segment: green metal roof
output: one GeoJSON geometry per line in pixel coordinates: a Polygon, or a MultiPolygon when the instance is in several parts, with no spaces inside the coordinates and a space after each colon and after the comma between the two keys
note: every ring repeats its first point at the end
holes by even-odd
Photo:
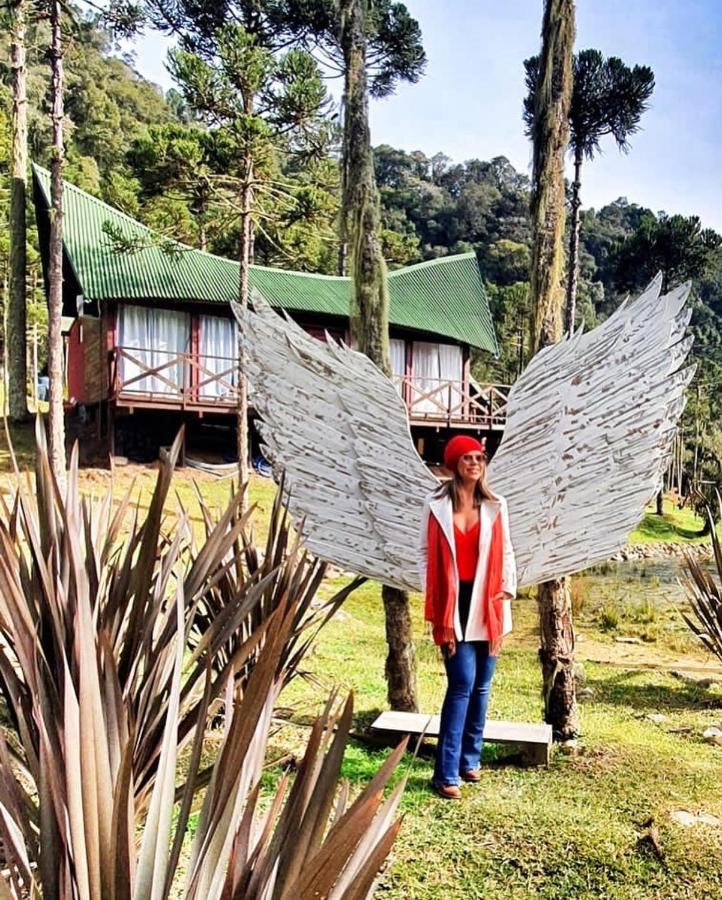
{"type": "MultiPolygon", "coordinates": [[[[238,297],[238,263],[179,244],[173,245],[173,253],[154,231],[66,181],[64,195],[63,239],[66,256],[86,300],[158,300],[226,303],[238,297]],[[136,246],[128,252],[119,252],[103,229],[104,223],[136,246]]],[[[474,253],[467,253],[425,262],[389,273],[390,324],[424,331],[497,353],[498,347],[488,303],[474,253]]],[[[351,294],[350,278],[312,274],[252,265],[249,281],[274,306],[293,311],[348,317],[351,294]]],[[[39,202],[47,209],[50,204],[50,172],[33,164],[39,202]]]]}

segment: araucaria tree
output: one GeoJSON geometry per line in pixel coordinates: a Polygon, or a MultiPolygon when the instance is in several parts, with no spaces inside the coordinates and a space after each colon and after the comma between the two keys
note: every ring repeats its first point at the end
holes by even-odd
{"type": "Polygon", "coordinates": [[[380,202],[375,177],[368,116],[367,57],[368,0],[339,0],[340,39],[344,62],[342,183],[341,232],[349,244],[349,269],[354,288],[352,297],[351,328],[360,350],[365,353],[388,375],[391,371],[388,334],[389,306],[387,271],[380,240],[380,202]]]}
{"type": "MultiPolygon", "coordinates": [[[[573,85],[569,111],[569,145],[574,159],[574,179],[571,186],[571,221],[569,233],[569,245],[565,328],[570,331],[574,329],[579,263],[579,248],[581,197],[581,174],[584,158],[592,160],[601,148],[601,140],[606,136],[613,136],[619,150],[625,152],[629,149],[629,137],[639,130],[641,116],[646,110],[655,85],[654,74],[650,67],[635,65],[632,69],[617,57],[605,58],[598,50],[588,49],[575,54],[573,62],[573,85]]],[[[533,133],[535,100],[539,78],[539,56],[525,60],[527,95],[524,106],[524,119],[529,135],[533,133]]]]}
{"type": "Polygon", "coordinates": [[[330,75],[344,76],[344,137],[341,161],[342,199],[339,233],[339,275],[347,274],[352,211],[353,193],[358,194],[356,176],[366,164],[365,160],[371,160],[371,177],[375,176],[368,129],[368,97],[381,98],[391,95],[399,81],[416,82],[424,71],[426,60],[419,24],[409,13],[405,4],[393,0],[306,0],[301,4],[289,4],[288,20],[297,35],[303,35],[330,75]],[[360,142],[352,142],[351,130],[359,130],[360,142]],[[349,98],[349,88],[354,89],[354,98],[349,98]],[[363,68],[363,82],[357,80],[363,68]],[[366,131],[366,142],[362,141],[364,127],[366,131]]]}
{"type": "MultiPolygon", "coordinates": [[[[533,158],[531,209],[533,240],[530,280],[533,309],[534,350],[537,350],[562,339],[563,282],[565,213],[564,160],[569,134],[569,113],[572,90],[572,61],[575,30],[575,8],[573,0],[545,0],[539,73],[534,99],[532,124],[533,158]]],[[[543,678],[546,721],[552,725],[556,736],[562,739],[573,737],[578,730],[574,667],[574,639],[570,590],[564,578],[538,585],[538,600],[540,615],[540,657],[543,678]]]]}
{"type": "MultiPolygon", "coordinates": [[[[246,305],[249,295],[249,268],[253,258],[254,221],[263,192],[279,190],[272,177],[277,154],[300,150],[317,141],[327,127],[323,116],[327,94],[315,60],[304,49],[283,49],[295,40],[284,23],[282,3],[246,2],[222,4],[178,4],[161,1],[152,4],[156,19],[179,34],[181,48],[170,52],[170,69],[186,100],[212,130],[219,132],[226,173],[224,188],[236,195],[239,221],[239,302],[246,305]]],[[[241,350],[239,354],[238,455],[241,481],[247,478],[247,398],[241,350]]]]}
{"type": "MultiPolygon", "coordinates": [[[[391,370],[388,333],[389,302],[386,266],[381,247],[379,198],[374,175],[368,118],[368,97],[366,71],[366,0],[341,0],[339,5],[342,49],[345,67],[342,173],[341,246],[350,246],[350,271],[353,282],[353,299],[350,319],[352,331],[361,351],[365,353],[389,376],[391,370]]],[[[392,709],[417,710],[415,655],[412,636],[408,594],[384,585],[382,592],[385,612],[388,653],[386,667],[388,700],[392,709]]]]}
{"type": "MultiPolygon", "coordinates": [[[[368,117],[369,90],[368,71],[371,63],[369,45],[372,35],[377,41],[374,59],[381,64],[374,81],[377,93],[387,93],[401,73],[411,80],[418,78],[425,61],[418,27],[401,4],[379,4],[383,9],[375,10],[368,0],[340,0],[338,7],[338,39],[342,55],[344,72],[341,237],[341,246],[348,245],[349,272],[353,281],[351,328],[360,350],[365,353],[388,375],[391,371],[389,351],[389,305],[387,271],[381,244],[380,202],[375,177],[368,117]],[[413,40],[404,46],[409,66],[404,74],[400,61],[393,62],[387,46],[385,56],[378,40],[388,41],[395,20],[413,40]]],[[[416,691],[416,669],[408,593],[385,585],[382,590],[385,613],[388,651],[386,667],[388,701],[392,709],[415,711],[418,707],[416,691]]]]}

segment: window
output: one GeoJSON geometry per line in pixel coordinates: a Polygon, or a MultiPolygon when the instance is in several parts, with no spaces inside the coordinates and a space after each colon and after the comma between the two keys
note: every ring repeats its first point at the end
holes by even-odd
{"type": "Polygon", "coordinates": [[[190,314],[183,312],[124,304],[119,307],[118,324],[119,374],[122,391],[129,393],[140,393],[179,396],[187,384],[188,373],[186,363],[177,357],[188,352],[190,340],[190,314]],[[142,374],[153,369],[153,374],[142,374]]]}
{"type": "Polygon", "coordinates": [[[462,347],[455,345],[414,341],[413,346],[412,369],[413,380],[412,385],[411,405],[414,412],[418,413],[444,415],[457,404],[462,387],[463,375],[463,360],[462,347]]]}
{"type": "Polygon", "coordinates": [[[238,339],[237,325],[235,320],[219,316],[199,315],[199,358],[200,367],[198,371],[199,396],[203,398],[221,398],[234,396],[237,381],[238,339]]]}

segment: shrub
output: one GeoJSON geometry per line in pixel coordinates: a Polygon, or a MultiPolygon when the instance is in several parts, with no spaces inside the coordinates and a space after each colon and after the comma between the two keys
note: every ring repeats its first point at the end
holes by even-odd
{"type": "Polygon", "coordinates": [[[609,603],[605,603],[605,605],[600,608],[599,615],[599,626],[602,630],[609,631],[615,630],[618,628],[620,621],[620,614],[617,608],[609,603]]]}
{"type": "Polygon", "coordinates": [[[336,799],[340,767],[351,723],[351,697],[341,707],[333,696],[311,730],[305,755],[294,780],[284,775],[267,811],[259,812],[260,780],[274,705],[281,688],[298,668],[313,636],[358,582],[353,582],[316,610],[311,607],[325,567],[302,551],[278,499],[263,559],[246,534],[251,513],[241,514],[239,493],[216,522],[205,509],[206,540],[197,548],[185,516],[166,534],[163,511],[180,442],[162,459],[150,508],[142,521],[127,493],[115,510],[110,495],[97,504],[80,497],[76,450],[72,456],[66,495],[62,498],[49,468],[43,435],[39,428],[35,491],[21,483],[13,502],[0,514],[0,689],[10,726],[0,736],[0,897],[77,897],[92,900],[165,899],[180,888],[179,862],[189,816],[201,788],[205,791],[181,889],[184,898],[259,897],[280,898],[322,896],[365,897],[399,829],[396,811],[403,780],[384,803],[383,791],[404,750],[401,744],[352,804],[345,786],[336,799]],[[210,766],[201,769],[207,727],[214,715],[223,715],[223,740],[210,766]],[[178,762],[181,749],[186,751],[182,777],[178,762]]]}
{"type": "Polygon", "coordinates": [[[690,629],[709,651],[717,656],[722,662],[722,593],[720,587],[722,583],[722,550],[711,510],[707,508],[717,579],[712,576],[688,550],[684,552],[685,558],[681,582],[686,591],[690,607],[690,613],[683,612],[682,616],[690,629]]]}

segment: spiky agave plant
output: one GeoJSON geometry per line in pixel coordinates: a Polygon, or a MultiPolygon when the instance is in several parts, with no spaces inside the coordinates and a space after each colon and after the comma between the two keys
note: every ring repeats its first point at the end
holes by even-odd
{"type": "Polygon", "coordinates": [[[130,491],[114,509],[111,495],[96,504],[80,496],[75,452],[72,456],[66,494],[62,497],[49,468],[43,433],[39,427],[35,490],[23,485],[0,517],[0,687],[7,723],[0,733],[0,897],[106,900],[165,898],[178,889],[178,868],[190,814],[199,788],[207,784],[181,895],[190,898],[361,896],[359,888],[370,884],[395,835],[399,788],[384,805],[381,793],[402,751],[397,749],[359,798],[346,809],[347,791],[342,790],[332,825],[328,826],[351,715],[350,701],[340,716],[331,702],[312,730],[304,761],[291,788],[284,777],[267,813],[258,814],[259,785],[274,702],[307,643],[300,637],[303,608],[309,609],[317,567],[289,537],[285,517],[276,515],[271,530],[287,551],[237,581],[223,608],[216,609],[208,599],[230,569],[245,570],[234,554],[249,518],[238,514],[239,497],[208,530],[202,547],[194,547],[185,515],[169,534],[163,528],[163,511],[180,442],[162,461],[154,494],[144,520],[131,508],[130,491]],[[224,696],[226,724],[222,746],[210,768],[201,769],[207,723],[224,696]],[[229,639],[241,633],[229,652],[229,639]],[[184,749],[183,776],[178,761],[184,749]]]}
{"type": "MultiPolygon", "coordinates": [[[[365,582],[366,578],[356,577],[323,602],[318,601],[319,590],[326,575],[327,565],[304,551],[298,533],[294,534],[290,526],[290,517],[284,503],[284,483],[282,479],[272,507],[265,546],[260,551],[252,537],[252,532],[244,528],[236,537],[232,553],[223,569],[205,591],[194,620],[194,625],[188,639],[194,650],[202,640],[206,628],[227,610],[244,590],[249,579],[264,586],[260,599],[248,616],[242,628],[228,634],[227,640],[214,657],[214,667],[222,667],[258,625],[274,611],[281,598],[288,594],[299,598],[292,630],[281,660],[279,675],[286,682],[297,675],[307,675],[300,665],[318,633],[336,612],[351,592],[365,582]]],[[[214,515],[196,484],[196,498],[200,509],[206,541],[210,539],[215,527],[214,515]]],[[[242,680],[244,672],[241,668],[236,677],[242,680]]]]}
{"type": "Polygon", "coordinates": [[[708,650],[714,654],[722,661],[722,549],[711,510],[707,505],[706,513],[709,520],[714,559],[717,572],[717,579],[701,565],[700,561],[687,551],[684,552],[684,566],[680,581],[685,589],[690,606],[691,614],[683,612],[682,615],[687,625],[708,650]]]}

